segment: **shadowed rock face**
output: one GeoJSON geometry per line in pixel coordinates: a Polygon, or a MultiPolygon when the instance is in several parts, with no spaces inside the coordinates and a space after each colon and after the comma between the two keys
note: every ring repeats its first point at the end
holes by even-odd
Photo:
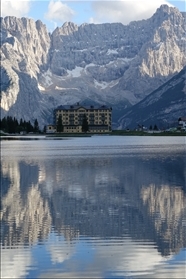
{"type": "Polygon", "coordinates": [[[162,5],[150,19],[132,22],[125,26],[120,23],[104,24],[85,24],[78,26],[70,22],[65,23],[62,27],[55,29],[52,34],[48,33],[45,25],[40,21],[35,22],[31,19],[11,17],[1,18],[1,53],[2,57],[1,72],[6,73],[2,77],[2,117],[8,114],[28,120],[38,119],[41,126],[52,120],[52,111],[59,103],[68,104],[88,100],[93,102],[111,104],[114,109],[114,121],[124,114],[125,110],[140,101],[151,92],[181,70],[186,65],[185,50],[185,16],[175,8],[162,5]],[[28,113],[22,112],[24,107],[28,113]]]}
{"type": "Polygon", "coordinates": [[[137,124],[143,125],[147,127],[157,124],[159,128],[165,128],[168,123],[174,123],[174,126],[177,126],[178,118],[182,115],[186,115],[186,66],[181,71],[172,78],[150,94],[145,98],[130,109],[119,119],[120,127],[126,128],[127,127],[133,128],[137,127],[137,124]]]}

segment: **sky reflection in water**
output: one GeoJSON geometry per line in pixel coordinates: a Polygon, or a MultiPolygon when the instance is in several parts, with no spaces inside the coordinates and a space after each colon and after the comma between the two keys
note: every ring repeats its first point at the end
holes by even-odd
{"type": "Polygon", "coordinates": [[[1,179],[1,257],[2,277],[29,278],[70,278],[74,277],[123,278],[183,278],[185,274],[186,221],[185,170],[186,157],[184,137],[122,137],[97,136],[89,138],[76,138],[67,140],[13,141],[1,141],[2,150],[1,179]]]}

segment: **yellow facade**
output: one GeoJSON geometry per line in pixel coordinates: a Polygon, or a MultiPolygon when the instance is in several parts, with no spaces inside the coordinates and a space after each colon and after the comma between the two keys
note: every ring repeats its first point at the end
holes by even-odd
{"type": "Polygon", "coordinates": [[[76,104],[78,105],[68,106],[59,106],[54,112],[54,121],[56,126],[57,126],[58,120],[60,115],[61,115],[63,128],[63,132],[68,133],[81,133],[82,131],[82,123],[85,115],[88,123],[88,131],[96,133],[109,132],[113,129],[111,127],[112,119],[112,108],[105,106],[83,106],[76,104]]]}

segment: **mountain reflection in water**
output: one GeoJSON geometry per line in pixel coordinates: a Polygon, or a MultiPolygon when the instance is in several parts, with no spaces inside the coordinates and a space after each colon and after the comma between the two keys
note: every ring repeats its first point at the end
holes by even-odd
{"type": "Polygon", "coordinates": [[[32,278],[79,277],[123,278],[127,277],[136,278],[176,278],[184,277],[185,273],[186,224],[185,151],[184,145],[178,145],[165,142],[165,146],[144,144],[137,149],[138,141],[134,147],[119,140],[116,145],[109,144],[110,136],[106,146],[99,142],[93,148],[85,145],[87,141],[95,142],[95,138],[78,139],[67,142],[46,141],[38,146],[38,142],[14,142],[12,147],[7,141],[2,144],[3,149],[1,169],[1,233],[2,277],[32,278]]]}

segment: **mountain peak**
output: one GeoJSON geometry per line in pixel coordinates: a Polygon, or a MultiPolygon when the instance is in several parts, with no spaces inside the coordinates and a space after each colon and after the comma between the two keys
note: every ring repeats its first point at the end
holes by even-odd
{"type": "Polygon", "coordinates": [[[164,16],[166,15],[175,14],[181,14],[181,13],[176,7],[168,6],[167,4],[163,4],[157,9],[155,14],[160,14],[164,16]]]}
{"type": "Polygon", "coordinates": [[[57,34],[58,35],[69,35],[78,30],[78,26],[75,23],[71,22],[65,22],[61,27],[57,27],[53,32],[53,35],[57,34]]]}
{"type": "Polygon", "coordinates": [[[75,23],[71,22],[65,22],[62,27],[64,30],[68,31],[68,34],[77,30],[78,28],[78,27],[75,23]]]}
{"type": "Polygon", "coordinates": [[[62,26],[63,28],[68,27],[73,28],[77,26],[75,23],[71,22],[65,22],[62,26]]]}

